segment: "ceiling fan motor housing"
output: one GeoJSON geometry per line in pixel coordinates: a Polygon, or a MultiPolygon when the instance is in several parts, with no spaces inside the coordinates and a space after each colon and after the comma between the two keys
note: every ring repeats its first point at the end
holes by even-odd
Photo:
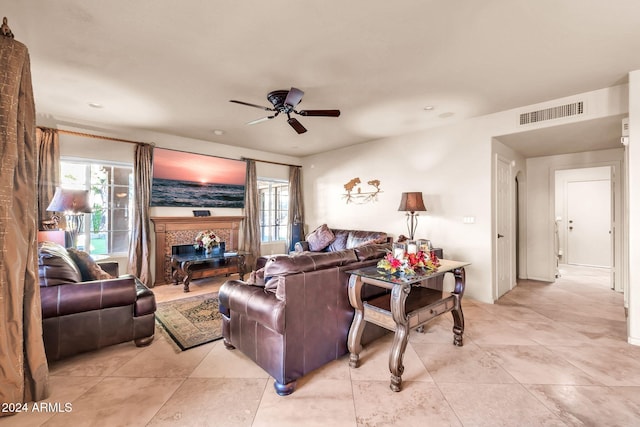
{"type": "Polygon", "coordinates": [[[267,98],[272,105],[273,105],[275,109],[282,113],[289,112],[293,111],[294,106],[285,106],[284,102],[289,92],[288,90],[277,90],[270,92],[267,96],[267,98]]]}

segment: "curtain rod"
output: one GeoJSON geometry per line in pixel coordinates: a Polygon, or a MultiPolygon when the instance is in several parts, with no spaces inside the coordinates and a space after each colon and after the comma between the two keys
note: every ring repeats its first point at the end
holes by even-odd
{"type": "Polygon", "coordinates": [[[80,132],[61,129],[57,129],[44,127],[39,127],[40,129],[47,130],[53,130],[59,133],[67,134],[77,136],[87,137],[91,138],[107,140],[134,144],[155,145],[153,144],[128,140],[124,139],[97,135],[86,133],[80,132]]]}
{"type": "Polygon", "coordinates": [[[249,158],[247,157],[241,157],[242,160],[253,160],[253,161],[265,163],[278,165],[287,166],[302,167],[301,165],[297,165],[284,163],[271,161],[262,160],[249,158]]]}

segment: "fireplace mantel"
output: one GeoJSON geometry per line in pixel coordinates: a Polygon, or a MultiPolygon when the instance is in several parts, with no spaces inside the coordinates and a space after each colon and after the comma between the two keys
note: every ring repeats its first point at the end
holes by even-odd
{"type": "Polygon", "coordinates": [[[239,229],[244,216],[210,216],[206,217],[151,217],[156,237],[155,254],[155,285],[171,282],[171,267],[170,263],[171,247],[176,245],[193,243],[198,231],[211,229],[224,240],[227,251],[238,250],[239,229]]]}

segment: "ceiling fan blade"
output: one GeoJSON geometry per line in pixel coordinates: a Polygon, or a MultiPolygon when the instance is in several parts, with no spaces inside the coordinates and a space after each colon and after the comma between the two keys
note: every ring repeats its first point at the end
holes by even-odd
{"type": "Polygon", "coordinates": [[[340,110],[302,110],[298,112],[298,114],[304,116],[314,116],[335,117],[339,117],[340,115],[340,110]]]}
{"type": "Polygon", "coordinates": [[[247,123],[247,125],[251,125],[267,121],[276,117],[274,114],[273,116],[269,116],[254,120],[247,123]]]}
{"type": "Polygon", "coordinates": [[[262,106],[254,104],[236,100],[230,100],[230,102],[236,103],[261,109],[267,111],[275,111],[273,108],[267,107],[262,106]]]}
{"type": "Polygon", "coordinates": [[[299,89],[292,87],[288,93],[284,102],[285,105],[288,105],[294,107],[301,101],[304,94],[304,92],[299,89]]]}
{"type": "Polygon", "coordinates": [[[307,130],[297,119],[293,118],[288,118],[287,122],[295,129],[298,134],[301,134],[307,131],[307,130]]]}

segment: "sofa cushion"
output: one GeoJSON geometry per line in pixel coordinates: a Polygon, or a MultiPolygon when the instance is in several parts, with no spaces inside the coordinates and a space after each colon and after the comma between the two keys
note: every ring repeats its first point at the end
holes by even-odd
{"type": "Polygon", "coordinates": [[[271,277],[281,275],[287,275],[316,270],[337,266],[340,266],[354,262],[358,260],[354,250],[345,250],[334,252],[310,252],[298,254],[296,256],[278,255],[271,257],[267,262],[264,268],[264,273],[265,277],[271,277]]]}
{"type": "Polygon", "coordinates": [[[68,248],[67,251],[69,255],[75,263],[80,271],[81,275],[83,281],[106,280],[114,278],[113,276],[103,270],[91,257],[88,253],[72,248],[68,248]]]}
{"type": "Polygon", "coordinates": [[[332,231],[327,225],[328,224],[323,224],[308,235],[306,237],[307,243],[308,241],[310,251],[321,251],[331,244],[335,239],[334,233],[332,231]]]}
{"type": "Polygon", "coordinates": [[[347,241],[349,234],[349,230],[332,229],[335,236],[335,240],[328,246],[327,251],[339,251],[347,249],[347,241]]]}
{"type": "Polygon", "coordinates": [[[38,260],[39,266],[39,278],[40,286],[56,286],[67,283],[77,283],[82,282],[82,278],[81,273],[77,266],[64,247],[56,243],[50,242],[42,242],[39,247],[39,256],[38,260]]]}
{"type": "Polygon", "coordinates": [[[379,243],[373,244],[369,244],[357,247],[354,250],[356,254],[359,261],[363,261],[372,259],[376,259],[384,257],[388,252],[391,252],[392,248],[392,242],[380,244],[379,243]]]}
{"type": "Polygon", "coordinates": [[[350,231],[347,239],[346,248],[350,249],[358,247],[369,244],[381,244],[386,242],[387,238],[386,233],[382,232],[374,232],[366,231],[354,230],[350,231]]]}

